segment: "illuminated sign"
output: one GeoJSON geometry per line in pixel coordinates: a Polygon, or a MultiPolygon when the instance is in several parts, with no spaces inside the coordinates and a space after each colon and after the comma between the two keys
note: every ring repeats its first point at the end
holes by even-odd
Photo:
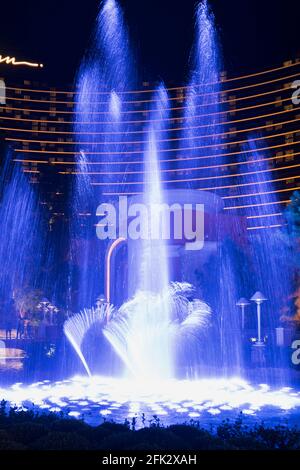
{"type": "Polygon", "coordinates": [[[15,57],[5,56],[0,55],[0,64],[4,64],[18,66],[38,67],[43,67],[43,64],[36,63],[25,61],[17,61],[15,57]]]}
{"type": "Polygon", "coordinates": [[[3,79],[0,79],[0,104],[6,104],[6,88],[5,83],[3,79]]]}

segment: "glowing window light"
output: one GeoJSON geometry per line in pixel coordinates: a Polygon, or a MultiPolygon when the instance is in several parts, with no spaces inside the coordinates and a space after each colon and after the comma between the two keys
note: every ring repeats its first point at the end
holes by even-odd
{"type": "MultiPolygon", "coordinates": [[[[105,131],[101,132],[93,131],[62,131],[50,130],[28,129],[18,128],[0,127],[1,130],[23,132],[53,134],[76,134],[80,133],[80,135],[114,135],[123,134],[123,131],[105,131]]],[[[276,126],[293,123],[299,120],[299,118],[291,120],[278,122],[250,128],[239,129],[234,131],[228,131],[216,134],[206,134],[202,136],[200,135],[196,136],[196,138],[235,134],[263,129],[276,126]]],[[[178,131],[190,129],[195,129],[206,128],[208,124],[203,124],[196,126],[187,126],[175,128],[171,128],[163,129],[163,132],[178,131]]],[[[82,142],[68,142],[32,140],[32,142],[54,143],[67,144],[77,144],[82,142]]],[[[276,114],[280,114],[288,112],[296,111],[296,109],[288,109],[280,112],[259,116],[256,118],[270,117],[276,114]]],[[[222,126],[225,124],[230,124],[241,121],[254,119],[254,117],[245,119],[218,123],[217,126],[222,126]]],[[[171,138],[158,140],[158,142],[189,139],[189,137],[171,138]]],[[[46,121],[29,119],[25,119],[26,121],[35,122],[51,122],[63,124],[65,122],[57,121],[46,121]]],[[[131,131],[126,132],[129,134],[146,134],[147,131],[143,130],[131,131]]],[[[127,141],[122,141],[121,144],[128,143],[136,144],[139,143],[145,143],[145,141],[135,141],[131,142],[127,141]]],[[[3,116],[2,119],[10,119],[23,120],[18,118],[12,118],[3,116]]],[[[17,141],[28,141],[24,139],[14,139],[17,141]]],[[[66,124],[71,124],[69,120],[66,124]]],[[[91,123],[85,122],[83,124],[89,124],[91,123]]],[[[99,124],[97,122],[91,124],[99,124]]],[[[119,142],[112,142],[115,144],[119,142]]]]}
{"type": "MultiPolygon", "coordinates": [[[[234,112],[235,113],[242,111],[278,104],[277,100],[274,101],[262,103],[246,107],[242,107],[238,108],[204,114],[200,117],[211,115],[221,115],[230,113],[234,112]]],[[[14,111],[38,112],[41,113],[51,113],[51,110],[39,109],[19,108],[15,107],[7,106],[6,110],[7,109],[14,111]]],[[[121,114],[148,114],[152,112],[149,108],[144,110],[140,110],[122,111],[121,114]]],[[[55,114],[86,114],[86,111],[71,111],[55,110],[55,114]]],[[[176,118],[172,117],[168,118],[152,119],[151,122],[160,121],[164,121],[183,120],[182,116],[176,118]]],[[[186,108],[180,107],[175,107],[173,108],[166,108],[165,111],[175,111],[180,110],[186,108]]],[[[110,114],[106,111],[95,111],[91,114],[97,115],[110,114]]],[[[281,99],[280,102],[282,103],[286,102],[290,102],[290,96],[289,98],[281,99]]],[[[131,122],[149,122],[149,120],[139,120],[137,121],[128,121],[131,122]]],[[[197,106],[199,107],[203,106],[207,107],[207,104],[201,104],[197,106]]],[[[110,120],[109,124],[113,124],[115,122],[110,120]]],[[[195,117],[199,117],[201,116],[193,116],[195,117]]]]}
{"type": "MultiPolygon", "coordinates": [[[[63,142],[51,140],[45,140],[27,139],[6,137],[5,140],[15,142],[23,142],[37,144],[46,144],[69,145],[91,145],[91,143],[86,141],[82,142],[73,141],[69,142],[63,142]]],[[[201,139],[214,137],[221,136],[225,136],[233,134],[237,134],[247,132],[252,132],[260,130],[274,127],[274,124],[266,124],[266,125],[255,127],[242,129],[234,131],[230,131],[219,133],[198,135],[193,138],[196,139],[201,139]]],[[[138,140],[134,141],[119,141],[106,142],[92,142],[92,145],[135,145],[146,144],[148,140],[138,140]]],[[[190,137],[175,137],[177,138],[158,139],[156,143],[190,140],[190,137]]],[[[276,126],[281,126],[289,124],[293,124],[298,121],[300,121],[300,118],[293,119],[276,123],[276,126]]],[[[229,142],[224,143],[227,144],[235,144],[235,142],[229,142]]],[[[291,132],[287,131],[288,135],[291,132]]]]}
{"type": "Polygon", "coordinates": [[[27,163],[32,163],[47,164],[48,166],[49,162],[47,161],[35,160],[31,160],[27,159],[29,160],[19,159],[13,159],[13,161],[17,162],[21,162],[26,164],[27,163]]]}
{"type": "Polygon", "coordinates": [[[261,226],[247,227],[247,230],[254,230],[263,229],[274,228],[278,228],[283,226],[283,224],[275,224],[271,225],[261,226]]]}
{"type": "Polygon", "coordinates": [[[240,209],[257,207],[264,206],[270,206],[280,204],[286,204],[290,203],[290,200],[285,200],[281,201],[269,202],[253,204],[234,206],[230,206],[224,207],[224,210],[231,210],[240,209]]]}
{"type": "MultiPolygon", "coordinates": [[[[279,71],[285,69],[297,66],[299,62],[289,63],[289,64],[262,71],[236,77],[228,78],[218,81],[197,85],[198,88],[204,86],[218,84],[222,83],[222,84],[230,82],[244,79],[262,75],[279,71]]],[[[128,94],[149,93],[153,93],[153,89],[143,89],[139,90],[130,90],[121,92],[121,94],[128,94]]],[[[8,89],[15,90],[52,93],[54,90],[38,90],[34,89],[20,88],[11,87],[8,89]]],[[[179,86],[175,87],[170,87],[166,89],[172,91],[181,90],[190,88],[190,86],[179,86]]],[[[56,91],[56,93],[65,94],[78,94],[81,92],[71,91],[56,91]]],[[[105,95],[111,92],[93,92],[96,94],[103,94],[105,95]]],[[[229,93],[231,90],[228,90],[229,93]]]]}
{"type": "MultiPolygon", "coordinates": [[[[183,183],[187,182],[208,180],[215,179],[227,178],[251,175],[252,174],[267,173],[272,170],[267,169],[265,170],[261,170],[242,173],[233,174],[209,177],[187,178],[182,179],[162,180],[162,183],[183,183]]],[[[250,186],[260,184],[271,183],[290,180],[291,176],[283,178],[278,178],[269,180],[227,185],[220,186],[206,187],[202,187],[196,188],[199,190],[211,190],[232,188],[239,187],[250,186]]],[[[123,184],[126,185],[136,185],[143,184],[143,181],[139,181],[125,182],[113,182],[107,183],[103,182],[99,183],[95,182],[90,184],[95,185],[102,185],[102,186],[123,184]]],[[[92,175],[95,174],[119,174],[123,175],[123,172],[110,173],[108,172],[104,173],[98,172],[59,172],[59,174],[81,174],[79,175],[88,174],[92,175]]],[[[294,165],[283,167],[273,168],[272,171],[278,171],[283,169],[296,168],[300,167],[300,163],[296,165],[294,165]]],[[[300,178],[300,175],[291,177],[294,179],[300,178]]],[[[124,174],[131,174],[129,171],[124,174]]],[[[147,173],[152,173],[150,172],[144,172],[147,173]]],[[[184,169],[180,170],[183,171],[184,169]]]]}
{"type": "MultiPolygon", "coordinates": [[[[290,202],[289,198],[288,200],[279,201],[263,203],[252,204],[235,206],[228,206],[223,208],[223,210],[233,210],[240,209],[257,207],[264,206],[269,206],[281,204],[286,204],[290,203],[290,202]]],[[[128,195],[128,196],[144,194],[141,191],[139,192],[130,191],[132,192],[103,192],[102,195],[105,196],[117,196],[128,195]]]]}
{"type": "MultiPolygon", "coordinates": [[[[289,91],[289,88],[283,87],[278,89],[251,95],[244,96],[226,100],[218,101],[212,103],[202,104],[195,104],[195,107],[209,106],[213,105],[231,103],[235,103],[238,101],[243,101],[268,95],[283,92],[289,91]]],[[[89,101],[70,101],[48,100],[36,99],[12,97],[7,97],[8,100],[17,101],[21,101],[37,103],[60,104],[75,105],[79,103],[84,104],[89,104],[89,101]]],[[[154,99],[147,100],[142,100],[122,101],[122,104],[136,104],[156,102],[160,100],[154,99]]],[[[92,104],[107,105],[108,101],[93,101],[92,104]]],[[[178,97],[170,97],[167,101],[179,101],[178,97]]],[[[199,95],[195,94],[195,96],[202,97],[200,96],[212,95],[216,94],[221,92],[216,92],[218,93],[208,93],[203,95],[199,95]]],[[[186,109],[186,106],[180,106],[175,109],[186,109]]],[[[296,73],[295,76],[299,76],[296,73]]],[[[224,94],[224,91],[221,93],[224,94]]]]}
{"type": "Polygon", "coordinates": [[[274,213],[258,215],[246,216],[247,219],[252,219],[261,218],[270,217],[281,216],[284,214],[281,212],[277,213],[274,213]]]}
{"type": "MultiPolygon", "coordinates": [[[[274,134],[267,136],[260,137],[237,141],[229,142],[228,141],[227,145],[234,145],[246,143],[253,141],[257,142],[258,141],[263,140],[274,139],[280,137],[299,133],[300,129],[296,130],[291,130],[286,132],[274,134]]],[[[220,147],[224,147],[225,143],[221,143],[217,144],[206,145],[187,147],[179,148],[175,147],[170,149],[161,149],[160,152],[168,152],[166,153],[174,152],[178,152],[202,149],[205,148],[220,147]]],[[[131,151],[85,151],[85,155],[129,155],[136,154],[141,155],[144,151],[136,150],[131,151]]],[[[65,151],[36,150],[32,149],[15,149],[16,152],[29,153],[61,154],[73,155],[79,152],[65,151]]],[[[197,157],[189,157],[185,158],[185,160],[205,158],[215,158],[225,154],[217,154],[204,157],[205,156],[197,157]]],[[[295,142],[289,142],[280,145],[281,147],[294,145],[300,141],[295,142]]],[[[264,149],[271,149],[277,146],[269,146],[264,149]]],[[[180,159],[174,158],[170,161],[176,161],[180,159]]],[[[239,154],[242,152],[235,152],[235,154],[239,154]]],[[[161,159],[160,162],[167,161],[162,159],[161,159]]],[[[258,148],[256,151],[263,150],[258,148]]],[[[244,151],[243,154],[247,153],[247,151],[244,151]]],[[[250,150],[248,153],[254,151],[250,150]]]]}
{"type": "MultiPolygon", "coordinates": [[[[69,125],[79,124],[82,125],[93,125],[108,124],[104,122],[94,121],[72,121],[48,120],[28,118],[19,118],[2,115],[1,120],[21,121],[35,123],[45,123],[69,125]]],[[[297,108],[295,107],[290,109],[286,109],[272,113],[253,116],[245,118],[227,121],[217,124],[218,126],[230,125],[242,122],[267,118],[291,112],[297,112],[297,108]]],[[[42,133],[59,134],[77,134],[77,131],[54,131],[33,129],[11,128],[6,128],[0,127],[1,130],[13,131],[42,133]]],[[[207,124],[196,126],[190,126],[166,128],[160,131],[165,132],[180,131],[187,129],[197,129],[203,127],[207,127],[207,124]]],[[[91,132],[80,131],[81,134],[96,135],[122,134],[122,131],[113,131],[91,132]]],[[[145,129],[126,132],[129,134],[146,133],[145,129]]],[[[173,118],[173,120],[180,120],[180,118],[173,118]]]]}
{"type": "MultiPolygon", "coordinates": [[[[233,166],[246,165],[253,164],[259,162],[271,161],[279,159],[282,159],[282,156],[273,156],[275,157],[264,158],[248,161],[227,163],[225,164],[211,165],[179,169],[162,169],[161,172],[172,172],[190,170],[188,171],[205,170],[215,168],[225,168],[233,166]]],[[[58,165],[77,165],[77,161],[58,161],[49,163],[49,162],[44,160],[22,159],[15,159],[12,161],[19,162],[58,165]]],[[[118,164],[122,164],[141,163],[138,161],[134,162],[89,162],[89,165],[118,164]]],[[[267,170],[259,170],[253,173],[272,171],[276,171],[278,168],[271,168],[267,170]]],[[[144,174],[144,171],[138,171],[130,172],[126,171],[126,174],[144,174]]],[[[59,174],[80,174],[80,172],[71,172],[59,172],[59,174]]],[[[111,172],[110,170],[109,174],[124,174],[124,171],[118,172],[111,172]]],[[[300,155],[300,152],[296,152],[291,154],[294,156],[300,155]]],[[[100,174],[108,174],[108,172],[97,172],[100,174]]],[[[225,177],[228,175],[220,175],[220,177],[225,177]]],[[[218,156],[224,156],[227,154],[221,154],[218,156]]],[[[291,165],[285,168],[295,167],[291,165]]],[[[162,160],[165,161],[174,161],[172,160],[162,160]]],[[[279,169],[283,169],[286,167],[281,167],[279,169]]],[[[182,160],[189,160],[187,159],[181,159],[182,160]]],[[[249,173],[243,173],[248,175],[249,173]]],[[[289,156],[287,153],[286,157],[289,156]]],[[[179,159],[176,159],[177,162],[179,159]]]]}
{"type": "MultiPolygon", "coordinates": [[[[162,182],[180,182],[201,181],[205,180],[231,178],[256,174],[272,172],[287,169],[299,168],[300,164],[296,164],[287,166],[254,171],[244,172],[232,174],[222,175],[216,175],[208,177],[200,177],[191,179],[187,178],[180,180],[172,180],[170,181],[162,180],[162,182]]],[[[125,171],[109,172],[87,171],[89,172],[71,171],[67,172],[59,171],[58,174],[70,175],[125,175],[140,174],[144,175],[152,172],[148,171],[125,171]]],[[[206,167],[184,168],[177,168],[171,169],[161,170],[161,173],[168,172],[194,171],[198,171],[201,169],[206,170],[212,167],[208,166],[206,167]]],[[[218,165],[212,166],[213,168],[226,167],[228,166],[224,164],[225,165],[218,165]]],[[[259,183],[245,183],[244,185],[257,184],[259,183]]]]}
{"type": "Polygon", "coordinates": [[[17,61],[15,57],[6,56],[0,55],[0,64],[3,63],[9,65],[19,66],[38,67],[43,67],[43,64],[30,62],[26,61],[17,61]]]}
{"type": "MultiPolygon", "coordinates": [[[[291,176],[284,178],[273,179],[275,180],[260,181],[248,183],[236,184],[220,186],[204,187],[198,187],[197,190],[206,191],[225,189],[242,187],[262,184],[283,181],[287,181],[291,179],[291,176]]],[[[139,185],[143,184],[143,181],[135,181],[131,182],[123,181],[121,182],[108,182],[110,183],[102,182],[91,182],[91,186],[117,186],[121,184],[129,186],[132,185],[139,185]]],[[[198,181],[198,177],[193,179],[173,180],[162,180],[162,183],[166,184],[175,183],[182,183],[194,181],[198,181]]],[[[225,196],[224,195],[223,199],[238,198],[247,196],[249,195],[243,195],[225,196]]],[[[296,179],[300,178],[300,175],[296,176],[293,176],[293,179],[296,179]]],[[[288,191],[293,189],[287,189],[279,191],[288,191]]],[[[275,192],[275,191],[265,193],[267,194],[275,192]]],[[[257,194],[266,194],[264,193],[254,193],[257,194]]],[[[250,196],[254,194],[250,194],[250,196]]]]}
{"type": "Polygon", "coordinates": [[[265,191],[263,192],[246,194],[233,196],[225,196],[221,198],[223,199],[232,199],[246,197],[252,197],[269,194],[279,193],[292,191],[299,190],[299,186],[295,186],[297,187],[281,189],[272,191],[265,191]]]}
{"type": "MultiPolygon", "coordinates": [[[[287,181],[292,178],[289,176],[290,177],[283,178],[279,178],[271,180],[252,182],[247,183],[232,185],[219,186],[207,188],[199,188],[197,189],[205,190],[224,189],[232,188],[249,186],[277,182],[287,181]]],[[[296,176],[293,176],[293,179],[299,179],[300,175],[296,176]]],[[[244,195],[238,195],[234,197],[244,197],[244,195]]],[[[225,198],[229,198],[229,195],[228,197],[225,198]]]]}

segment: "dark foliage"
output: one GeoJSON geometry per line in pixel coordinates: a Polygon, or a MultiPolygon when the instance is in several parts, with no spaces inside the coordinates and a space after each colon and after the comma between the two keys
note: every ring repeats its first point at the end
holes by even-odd
{"type": "Polygon", "coordinates": [[[154,417],[149,426],[142,429],[136,430],[136,420],[119,424],[107,421],[96,427],[90,426],[81,420],[69,418],[62,414],[49,413],[45,414],[39,414],[33,411],[19,411],[13,408],[7,409],[6,402],[1,402],[0,407],[0,450],[93,450],[97,449],[124,450],[247,450],[262,450],[279,449],[300,450],[300,428],[280,425],[269,427],[262,424],[251,426],[245,424],[242,416],[234,422],[222,421],[215,429],[203,429],[198,421],[185,424],[178,424],[165,427],[154,417]]]}

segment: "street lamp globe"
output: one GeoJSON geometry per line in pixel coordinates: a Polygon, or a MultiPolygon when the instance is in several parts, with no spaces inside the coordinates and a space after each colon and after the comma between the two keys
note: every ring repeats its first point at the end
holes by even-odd
{"type": "Polygon", "coordinates": [[[251,298],[251,300],[255,302],[257,306],[257,322],[258,334],[258,338],[256,344],[258,346],[263,346],[264,344],[261,337],[261,305],[264,301],[268,300],[267,299],[264,294],[263,294],[259,291],[257,291],[251,298]]]}

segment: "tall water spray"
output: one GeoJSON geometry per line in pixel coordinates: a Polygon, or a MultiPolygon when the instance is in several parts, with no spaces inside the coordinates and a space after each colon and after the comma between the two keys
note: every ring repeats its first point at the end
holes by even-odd
{"type": "Polygon", "coordinates": [[[197,179],[204,174],[212,177],[217,173],[213,165],[221,160],[218,156],[221,140],[219,136],[222,130],[221,110],[222,112],[220,78],[222,65],[219,41],[214,18],[207,1],[205,0],[198,4],[195,13],[195,38],[191,55],[191,71],[184,106],[183,127],[180,144],[182,163],[186,168],[191,168],[190,174],[187,180],[193,188],[198,187],[197,179]],[[198,166],[209,167],[198,171],[198,166]]]}
{"type": "Polygon", "coordinates": [[[73,255],[73,276],[78,296],[75,306],[82,308],[92,305],[103,289],[104,275],[103,271],[105,247],[95,240],[96,208],[101,201],[101,193],[112,186],[116,193],[122,186],[123,181],[116,185],[114,176],[124,170],[124,163],[116,164],[121,158],[118,154],[124,150],[127,130],[126,111],[126,105],[122,104],[121,94],[132,86],[133,80],[133,70],[127,30],[123,17],[122,10],[115,0],[106,0],[101,6],[97,19],[93,36],[78,73],[77,85],[78,89],[78,101],[76,107],[76,121],[75,130],[78,142],[76,172],[73,185],[73,202],[71,238],[71,251],[73,255]],[[101,175],[101,182],[99,186],[96,182],[93,175],[101,175]],[[80,251],[79,261],[75,261],[80,251]]]}
{"type": "MultiPolygon", "coordinates": [[[[214,16],[206,0],[197,5],[195,16],[196,23],[194,45],[192,51],[192,70],[185,103],[184,124],[180,146],[182,150],[180,157],[184,160],[181,164],[190,170],[187,180],[192,188],[203,189],[209,188],[212,192],[219,181],[220,165],[225,164],[228,158],[222,155],[224,125],[222,123],[222,115],[225,111],[222,102],[222,87],[221,78],[222,64],[219,41],[214,16]]],[[[223,218],[216,207],[214,216],[218,245],[215,252],[205,267],[202,289],[206,296],[205,300],[211,303],[215,319],[214,338],[209,343],[211,363],[226,374],[239,373],[241,369],[241,340],[239,319],[235,312],[235,304],[238,297],[238,286],[239,282],[236,267],[235,253],[229,240],[224,239],[223,218]]],[[[204,266],[198,266],[201,271],[204,266]]],[[[232,230],[238,230],[237,226],[232,230]]]]}
{"type": "Polygon", "coordinates": [[[169,377],[173,375],[173,367],[172,336],[170,330],[170,311],[168,264],[167,246],[160,233],[160,225],[164,215],[160,213],[160,208],[164,201],[161,183],[159,157],[157,142],[159,140],[162,123],[168,112],[168,96],[164,87],[160,86],[154,96],[154,105],[150,115],[150,124],[148,130],[144,153],[144,188],[142,202],[141,226],[144,232],[141,239],[136,241],[134,262],[136,274],[134,297],[121,307],[124,317],[122,324],[117,321],[106,328],[105,335],[117,350],[131,372],[140,377],[169,377]]]}
{"type": "Polygon", "coordinates": [[[160,210],[164,201],[161,183],[159,153],[157,142],[161,135],[161,127],[168,112],[168,95],[162,84],[154,95],[154,106],[150,115],[150,121],[144,153],[144,185],[143,200],[145,212],[142,217],[145,233],[135,250],[136,256],[136,270],[138,274],[135,297],[133,310],[130,315],[128,324],[129,330],[129,335],[126,339],[131,361],[139,363],[138,375],[150,377],[172,377],[174,367],[174,358],[172,340],[172,335],[170,331],[170,300],[168,294],[169,284],[167,247],[161,233],[161,223],[165,216],[160,210]]]}
{"type": "MultiPolygon", "coordinates": [[[[1,191],[0,222],[0,264],[1,268],[0,279],[0,290],[1,302],[5,302],[4,312],[8,315],[13,315],[8,304],[12,298],[18,302],[22,300],[28,290],[45,287],[47,283],[47,274],[41,272],[41,263],[44,252],[44,246],[42,235],[43,226],[39,201],[35,186],[31,184],[20,166],[13,162],[12,152],[8,151],[4,157],[1,173],[0,185],[1,191]]],[[[16,327],[16,318],[11,318],[11,325],[16,327]]]]}
{"type": "Polygon", "coordinates": [[[143,290],[157,293],[163,291],[169,284],[167,247],[166,242],[162,237],[161,232],[164,215],[160,213],[159,209],[165,201],[162,189],[160,167],[160,159],[159,150],[157,142],[161,136],[161,131],[164,124],[164,120],[168,114],[168,96],[164,86],[161,85],[158,89],[154,96],[154,101],[155,105],[150,115],[150,124],[148,130],[148,134],[144,156],[144,201],[148,209],[147,226],[147,233],[145,239],[141,241],[139,277],[140,275],[139,288],[143,290]]]}
{"type": "Polygon", "coordinates": [[[133,285],[133,296],[107,319],[101,317],[92,309],[87,309],[65,323],[65,333],[71,342],[88,373],[92,372],[83,350],[83,340],[89,329],[98,322],[102,327],[103,333],[125,365],[124,373],[133,375],[136,379],[153,380],[175,377],[176,359],[174,344],[180,352],[181,362],[191,365],[196,354],[191,354],[190,345],[194,345],[194,351],[198,351],[199,343],[203,342],[203,333],[209,325],[210,309],[206,304],[197,299],[192,299],[192,287],[187,284],[170,284],[168,272],[168,246],[162,235],[164,216],[163,209],[164,197],[161,182],[158,144],[168,111],[168,96],[164,87],[160,86],[154,96],[154,105],[150,113],[150,120],[144,152],[144,190],[137,209],[140,214],[140,228],[143,233],[140,239],[134,241],[134,259],[129,261],[134,263],[136,276],[133,285]]]}
{"type": "MultiPolygon", "coordinates": [[[[153,239],[153,229],[156,234],[164,214],[156,214],[155,208],[164,202],[160,164],[161,152],[167,145],[167,128],[170,106],[165,88],[161,85],[153,96],[153,104],[148,113],[148,124],[143,131],[146,136],[143,152],[144,158],[144,180],[142,201],[147,210],[144,215],[146,234],[135,246],[135,279],[129,281],[134,285],[133,297],[119,309],[119,315],[104,328],[104,334],[127,366],[135,375],[165,377],[174,375],[175,363],[174,342],[179,330],[173,324],[183,325],[179,335],[186,331],[184,321],[192,315],[193,321],[188,320],[189,329],[196,326],[195,318],[207,317],[211,310],[204,304],[190,304],[188,300],[184,301],[186,288],[170,287],[168,248],[166,242],[160,237],[153,239]],[[183,306],[183,313],[179,313],[178,305],[183,306]]],[[[83,148],[78,159],[74,199],[76,212],[85,202],[97,197],[93,176],[95,172],[91,162],[91,155],[94,164],[99,165],[103,178],[98,187],[103,188],[108,185],[116,192],[128,183],[124,180],[117,182],[114,174],[120,174],[121,164],[120,155],[125,161],[129,142],[122,140],[126,134],[126,117],[132,101],[121,100],[122,91],[130,90],[132,63],[128,49],[128,39],[120,9],[113,0],[107,0],[99,14],[94,42],[79,72],[79,103],[77,107],[77,135],[81,138],[83,148]],[[92,134],[86,135],[85,125],[92,134]]],[[[220,144],[215,135],[219,125],[217,116],[220,109],[218,100],[220,63],[216,32],[213,18],[205,1],[198,6],[196,17],[196,35],[193,68],[189,90],[185,106],[184,127],[181,144],[187,162],[193,162],[199,155],[210,162],[220,144]],[[205,156],[208,148],[211,155],[205,156]],[[198,92],[205,87],[204,93],[198,92]]],[[[219,328],[215,329],[219,336],[218,343],[225,358],[226,366],[236,363],[236,333],[233,343],[230,329],[235,322],[231,315],[235,292],[231,284],[229,288],[224,279],[229,278],[231,267],[230,253],[223,259],[218,249],[217,280],[211,276],[206,282],[211,288],[209,301],[215,300],[213,306],[218,315],[219,328]]],[[[98,269],[99,259],[94,251],[94,269],[91,261],[91,248],[87,246],[82,252],[83,260],[78,288],[82,307],[91,305],[95,291],[95,279],[99,280],[98,269]]],[[[212,341],[206,346],[212,357],[219,356],[212,341]]],[[[184,345],[182,349],[183,363],[188,363],[193,354],[187,354],[184,345]]],[[[90,228],[83,228],[85,240],[91,238],[90,228]]],[[[73,236],[81,232],[75,228],[73,236]]]]}
{"type": "MultiPolygon", "coordinates": [[[[293,275],[292,254],[288,240],[282,226],[283,219],[282,214],[282,205],[279,201],[276,191],[276,183],[268,155],[265,151],[261,153],[260,148],[265,148],[264,142],[259,135],[250,134],[248,140],[244,145],[240,160],[248,163],[247,168],[240,173],[239,182],[240,188],[237,201],[239,205],[249,205],[248,217],[251,222],[252,229],[247,231],[248,237],[248,271],[245,283],[245,290],[248,290],[250,296],[257,290],[262,290],[267,299],[264,306],[263,323],[263,330],[268,336],[268,347],[275,346],[270,353],[270,359],[274,367],[282,366],[281,359],[276,353],[275,328],[282,326],[279,319],[288,310],[289,302],[288,294],[292,291],[292,279],[293,275]]],[[[282,380],[286,379],[287,371],[281,368],[280,372],[282,380]]],[[[278,382],[279,378],[278,374],[272,379],[278,382]]]]}

